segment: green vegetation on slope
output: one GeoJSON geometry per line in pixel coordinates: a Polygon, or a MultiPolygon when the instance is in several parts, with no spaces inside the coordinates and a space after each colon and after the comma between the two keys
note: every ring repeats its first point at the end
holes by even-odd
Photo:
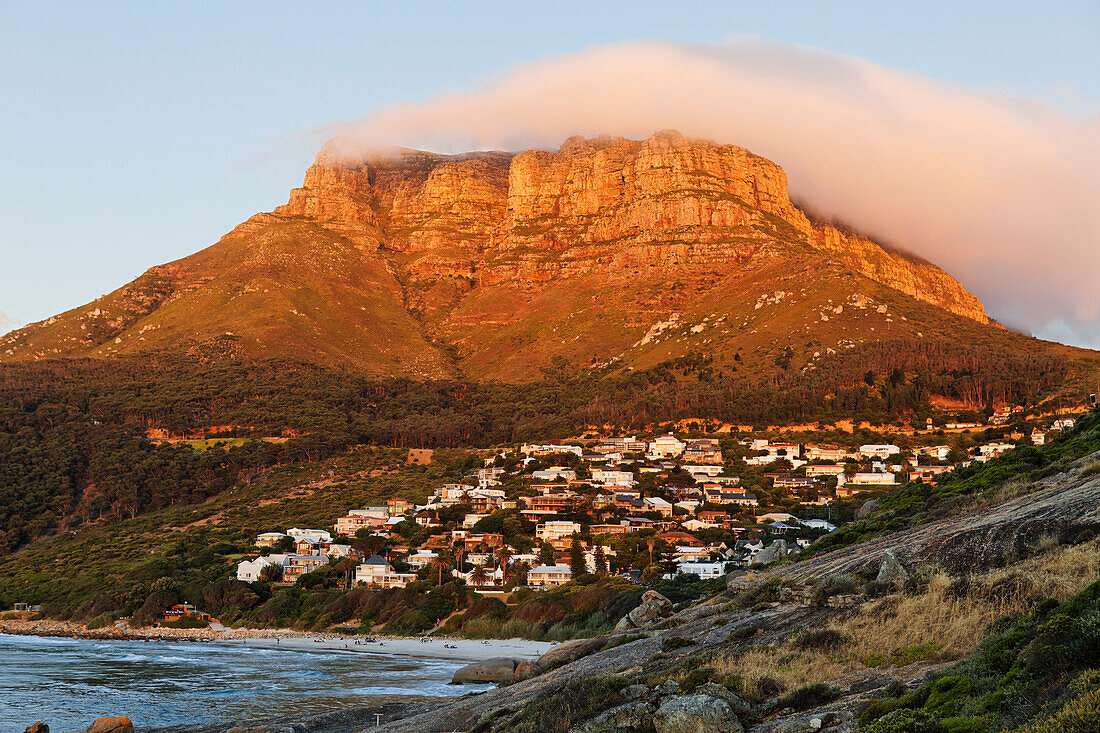
{"type": "Polygon", "coordinates": [[[863,730],[873,733],[976,733],[1013,728],[1028,723],[1027,731],[1095,731],[1100,727],[1100,584],[1096,582],[1065,603],[1047,600],[1022,619],[1005,618],[992,625],[988,635],[968,657],[942,671],[914,691],[894,699],[873,702],[862,715],[863,730]]]}

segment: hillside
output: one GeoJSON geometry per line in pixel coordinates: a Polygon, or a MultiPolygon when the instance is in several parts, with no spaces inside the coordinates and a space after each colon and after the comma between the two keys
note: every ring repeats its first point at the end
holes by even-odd
{"type": "Polygon", "coordinates": [[[870,341],[906,339],[1004,348],[1018,355],[1037,353],[1092,360],[1092,353],[1051,345],[1007,331],[989,320],[979,301],[942,270],[842,227],[808,216],[791,202],[782,168],[739,147],[694,140],[666,130],[644,141],[570,138],[558,152],[486,152],[449,156],[405,150],[383,157],[350,158],[338,155],[339,145],[326,146],[286,205],[247,220],[216,244],[182,260],[156,267],[102,299],[0,338],[0,361],[21,362],[62,357],[139,355],[162,351],[198,358],[286,358],[357,370],[369,375],[524,382],[539,378],[550,363],[576,369],[599,365],[635,370],[691,354],[705,354],[719,366],[749,363],[749,373],[770,378],[778,356],[804,364],[827,352],[870,341]]]}

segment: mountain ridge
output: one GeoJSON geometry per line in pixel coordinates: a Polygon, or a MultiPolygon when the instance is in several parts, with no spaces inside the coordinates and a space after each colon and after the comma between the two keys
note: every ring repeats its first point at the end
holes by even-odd
{"type": "Polygon", "coordinates": [[[566,139],[559,151],[485,152],[445,155],[416,151],[350,158],[333,143],[324,147],[286,204],[248,219],[212,246],[175,262],[155,267],[102,299],[0,337],[0,361],[16,361],[69,356],[108,356],[166,349],[219,358],[290,356],[393,376],[530,380],[555,357],[579,366],[619,362],[625,369],[704,350],[731,358],[737,350],[773,351],[798,330],[819,342],[806,356],[857,338],[917,337],[942,325],[945,333],[995,328],[978,299],[937,266],[900,253],[846,228],[812,218],[792,203],[782,167],[742,148],[689,138],[664,130],[643,141],[607,137],[566,139]],[[677,348],[656,349],[647,334],[670,319],[682,325],[677,348]],[[885,317],[864,329],[868,308],[885,317]],[[760,324],[761,309],[784,312],[760,324]],[[773,328],[772,343],[752,337],[773,328]]]}

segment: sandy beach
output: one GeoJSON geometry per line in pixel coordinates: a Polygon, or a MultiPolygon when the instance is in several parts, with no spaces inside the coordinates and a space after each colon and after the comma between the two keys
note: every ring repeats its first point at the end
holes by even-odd
{"type": "Polygon", "coordinates": [[[380,654],[425,657],[473,661],[495,657],[508,657],[531,660],[536,659],[552,647],[551,643],[519,639],[501,640],[484,640],[406,637],[377,637],[375,642],[367,642],[364,637],[350,637],[323,635],[302,635],[295,632],[289,632],[285,635],[233,639],[225,638],[220,640],[229,643],[306,651],[329,650],[351,651],[380,654]]]}
{"type": "Polygon", "coordinates": [[[327,633],[313,633],[287,629],[227,629],[223,627],[196,629],[174,629],[161,627],[129,628],[123,624],[97,629],[88,629],[81,624],[48,619],[28,620],[5,619],[0,625],[0,633],[43,636],[130,640],[211,642],[304,651],[352,651],[380,654],[473,661],[495,657],[509,657],[534,660],[551,648],[553,643],[519,639],[499,640],[475,640],[458,638],[378,636],[369,641],[368,637],[327,633]]]}

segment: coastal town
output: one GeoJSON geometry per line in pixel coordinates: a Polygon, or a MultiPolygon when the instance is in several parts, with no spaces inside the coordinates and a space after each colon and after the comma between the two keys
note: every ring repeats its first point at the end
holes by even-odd
{"type": "Polygon", "coordinates": [[[485,457],[481,466],[459,481],[442,484],[421,504],[396,496],[372,506],[334,507],[333,525],[322,528],[274,528],[257,535],[251,555],[237,564],[238,581],[310,586],[310,574],[335,562],[344,570],[344,587],[402,588],[419,579],[438,584],[455,577],[484,595],[505,594],[521,586],[536,589],[562,585],[582,575],[617,575],[642,585],[683,576],[718,578],[737,568],[763,565],[801,551],[855,517],[875,497],[909,484],[935,484],[954,469],[988,461],[1020,446],[1039,445],[1074,424],[1073,416],[1055,415],[1043,420],[1021,420],[1022,408],[998,408],[982,422],[950,421],[892,442],[839,444],[789,442],[776,437],[690,437],[672,432],[648,438],[621,436],[515,445],[485,457]]]}

